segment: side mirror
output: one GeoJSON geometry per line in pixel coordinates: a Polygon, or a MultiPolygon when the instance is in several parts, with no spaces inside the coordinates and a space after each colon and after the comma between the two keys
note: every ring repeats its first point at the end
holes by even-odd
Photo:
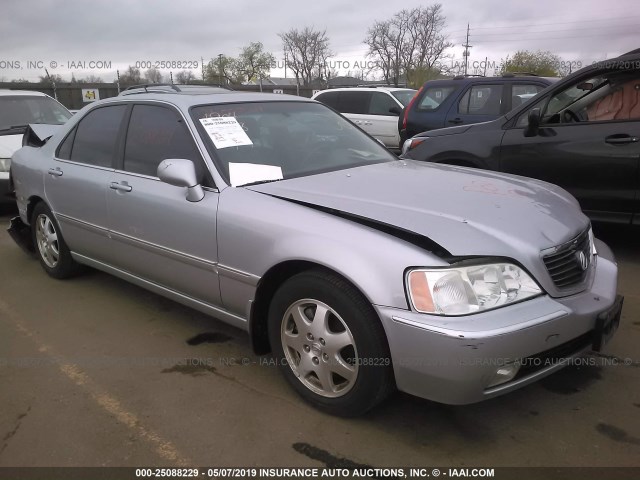
{"type": "Polygon", "coordinates": [[[540,108],[534,108],[529,111],[528,116],[528,124],[523,134],[527,137],[537,136],[541,121],[541,112],[540,108]]]}
{"type": "Polygon", "coordinates": [[[181,159],[166,159],[159,164],[157,170],[157,175],[162,182],[175,186],[187,188],[187,195],[186,199],[191,202],[200,202],[204,197],[204,191],[198,181],[194,165],[191,160],[181,159]]]}
{"type": "Polygon", "coordinates": [[[394,114],[392,115],[400,116],[401,112],[401,110],[400,108],[396,106],[393,106],[389,108],[389,113],[394,114]]]}

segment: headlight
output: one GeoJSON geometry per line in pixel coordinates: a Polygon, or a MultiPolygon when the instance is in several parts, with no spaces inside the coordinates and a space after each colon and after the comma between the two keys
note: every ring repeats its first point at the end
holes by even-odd
{"type": "Polygon", "coordinates": [[[441,269],[416,269],[409,272],[407,278],[407,285],[411,302],[416,310],[423,313],[451,316],[468,314],[493,309],[539,295],[543,292],[533,279],[520,267],[507,263],[495,263],[482,265],[441,269]]]}
{"type": "Polygon", "coordinates": [[[403,145],[401,154],[403,155],[407,153],[409,151],[415,148],[422,143],[428,138],[426,137],[415,137],[406,140],[403,145]]]}
{"type": "Polygon", "coordinates": [[[7,158],[0,158],[0,172],[8,172],[10,169],[11,163],[11,159],[7,158]]]}

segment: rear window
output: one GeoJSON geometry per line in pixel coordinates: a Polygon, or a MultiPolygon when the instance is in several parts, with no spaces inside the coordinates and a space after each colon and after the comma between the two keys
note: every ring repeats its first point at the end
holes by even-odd
{"type": "Polygon", "coordinates": [[[418,104],[417,109],[423,111],[436,110],[457,88],[453,86],[432,86],[426,88],[423,95],[418,104]]]}
{"type": "Polygon", "coordinates": [[[402,103],[402,105],[406,107],[416,93],[416,90],[408,89],[406,90],[400,90],[392,91],[391,94],[402,103]]]}

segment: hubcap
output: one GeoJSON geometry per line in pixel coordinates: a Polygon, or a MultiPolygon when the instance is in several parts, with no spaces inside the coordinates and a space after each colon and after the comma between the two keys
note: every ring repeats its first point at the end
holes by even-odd
{"type": "Polygon", "coordinates": [[[331,307],[319,301],[311,299],[304,299],[296,302],[289,307],[285,313],[281,325],[281,339],[286,359],[297,378],[310,390],[322,396],[330,398],[340,397],[350,391],[356,380],[358,372],[358,357],[353,335],[344,321],[331,307]]]}
{"type": "Polygon", "coordinates": [[[53,223],[47,215],[41,214],[36,218],[36,241],[40,255],[45,264],[50,268],[55,268],[59,260],[59,246],[57,234],[53,223]]]}

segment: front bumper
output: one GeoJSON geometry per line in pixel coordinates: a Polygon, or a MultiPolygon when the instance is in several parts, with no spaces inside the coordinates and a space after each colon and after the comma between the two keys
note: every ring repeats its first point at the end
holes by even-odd
{"type": "Polygon", "coordinates": [[[611,338],[619,322],[622,297],[616,295],[617,283],[617,267],[612,252],[604,243],[597,241],[598,255],[592,282],[589,288],[577,294],[560,298],[543,296],[506,307],[478,314],[455,318],[420,314],[411,311],[379,306],[375,307],[384,325],[389,343],[397,385],[400,390],[420,397],[447,404],[467,404],[477,402],[518,389],[566,366],[570,359],[589,349],[598,349],[611,338]],[[494,386],[497,368],[515,362],[522,364],[517,375],[509,381],[494,386]]]}
{"type": "Polygon", "coordinates": [[[0,204],[6,204],[15,203],[15,198],[13,197],[13,193],[10,188],[9,172],[0,172],[0,204]]]}

